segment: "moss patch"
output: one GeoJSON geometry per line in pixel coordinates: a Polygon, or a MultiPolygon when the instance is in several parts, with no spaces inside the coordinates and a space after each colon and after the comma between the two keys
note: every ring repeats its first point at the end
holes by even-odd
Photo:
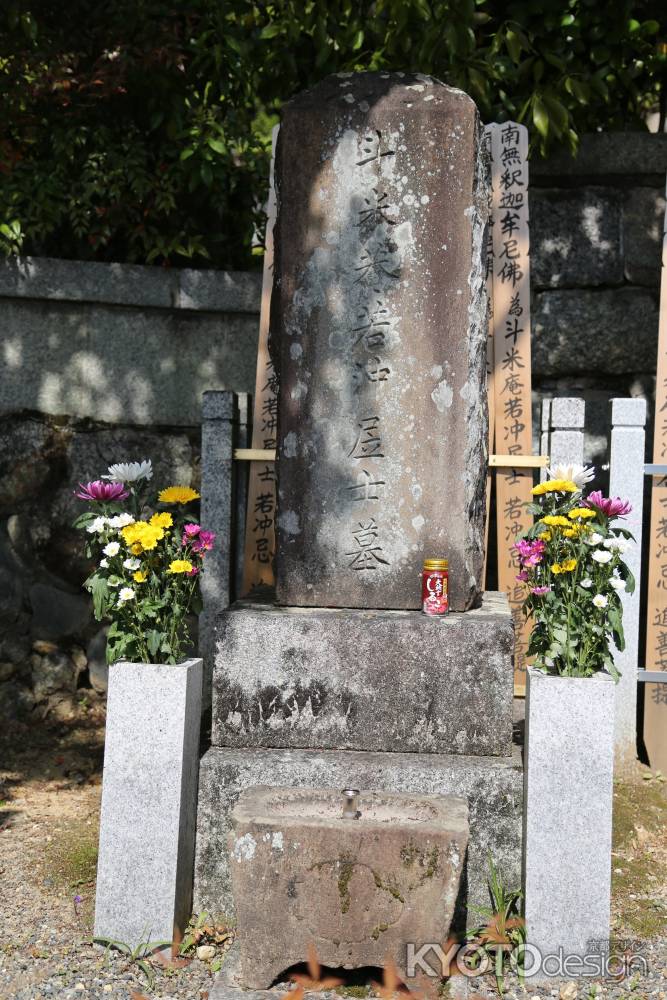
{"type": "Polygon", "coordinates": [[[55,885],[65,888],[75,889],[81,886],[90,885],[95,882],[98,853],[98,831],[86,825],[80,827],[69,827],[60,833],[56,833],[46,849],[45,854],[46,868],[55,885]]]}
{"type": "Polygon", "coordinates": [[[349,855],[341,854],[339,858],[340,872],[338,878],[338,889],[340,898],[341,912],[346,913],[349,911],[351,900],[349,889],[349,885],[354,869],[355,863],[353,858],[349,855]]]}
{"type": "MultiPolygon", "coordinates": [[[[655,781],[644,781],[639,771],[630,779],[616,782],[614,788],[612,879],[612,925],[615,936],[636,936],[644,940],[667,934],[667,814],[667,787],[655,781]]],[[[650,773],[643,768],[644,775],[650,773]]]]}

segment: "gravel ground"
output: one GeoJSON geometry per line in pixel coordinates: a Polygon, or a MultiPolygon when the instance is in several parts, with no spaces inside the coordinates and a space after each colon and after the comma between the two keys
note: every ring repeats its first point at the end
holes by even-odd
{"type": "MultiPolygon", "coordinates": [[[[154,961],[144,970],[117,951],[105,951],[92,943],[94,885],[103,745],[103,707],[93,699],[78,721],[70,725],[15,726],[0,737],[0,1000],[45,1000],[49,998],[113,998],[140,1000],[144,997],[177,997],[183,1000],[231,1000],[235,995],[250,1000],[253,995],[225,987],[217,976],[227,945],[219,946],[207,962],[196,958],[176,968],[154,961]]],[[[622,811],[623,830],[614,850],[615,894],[613,921],[616,937],[639,944],[632,950],[646,958],[648,975],[631,975],[619,981],[566,983],[550,988],[523,986],[510,973],[505,981],[505,994],[513,1000],[594,1000],[595,996],[609,1000],[652,997],[667,1000],[667,895],[667,794],[639,772],[635,784],[617,793],[622,811]],[[652,929],[647,941],[637,930],[645,926],[652,929]]],[[[487,998],[498,996],[493,976],[463,980],[459,977],[439,989],[428,989],[432,997],[487,998]]],[[[336,992],[356,999],[361,990],[345,988],[336,992]]],[[[285,992],[279,989],[263,995],[275,1000],[285,992]]]]}

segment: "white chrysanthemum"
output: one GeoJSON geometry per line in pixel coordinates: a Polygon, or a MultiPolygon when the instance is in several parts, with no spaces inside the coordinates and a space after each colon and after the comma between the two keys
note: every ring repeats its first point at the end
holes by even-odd
{"type": "Polygon", "coordinates": [[[611,551],[616,551],[622,554],[628,550],[629,544],[625,539],[618,537],[610,537],[604,540],[604,547],[611,551]]]}
{"type": "Polygon", "coordinates": [[[580,586],[586,589],[590,589],[592,586],[592,580],[588,578],[585,579],[580,581],[580,586]]]}
{"type": "Polygon", "coordinates": [[[101,568],[108,568],[109,562],[108,564],[108,559],[104,558],[100,561],[100,564],[99,564],[101,568]]]}
{"type": "Polygon", "coordinates": [[[123,603],[133,599],[135,596],[135,590],[130,587],[125,587],[120,589],[118,597],[119,603],[123,603]]]}
{"type": "Polygon", "coordinates": [[[114,541],[107,543],[102,550],[105,556],[112,557],[116,556],[120,550],[120,544],[114,541]]]}
{"type": "Polygon", "coordinates": [[[123,562],[123,567],[129,570],[134,571],[138,570],[141,564],[140,560],[136,558],[132,557],[133,558],[126,558],[123,562]]]}
{"type": "Polygon", "coordinates": [[[573,482],[580,488],[593,480],[595,475],[594,467],[588,467],[578,464],[570,465],[556,465],[547,469],[547,474],[550,479],[568,480],[573,482]]]}
{"type": "Polygon", "coordinates": [[[152,464],[151,459],[139,462],[119,463],[109,466],[108,473],[102,476],[103,479],[107,479],[111,481],[125,483],[132,483],[142,479],[148,480],[152,478],[152,464]]]}
{"type": "Polygon", "coordinates": [[[583,540],[590,546],[598,545],[604,541],[604,536],[597,532],[592,532],[589,536],[584,536],[583,540]]]}
{"type": "Polygon", "coordinates": [[[613,557],[611,552],[607,551],[598,550],[592,553],[592,559],[597,562],[601,564],[605,564],[611,561],[613,557]]]}
{"type": "Polygon", "coordinates": [[[92,534],[97,533],[101,533],[106,530],[109,520],[103,516],[98,516],[86,528],[87,532],[92,534]]]}
{"type": "Polygon", "coordinates": [[[613,589],[618,592],[626,591],[626,581],[617,577],[613,577],[609,582],[613,589]]]}
{"type": "Polygon", "coordinates": [[[130,513],[122,513],[107,519],[109,526],[115,529],[120,529],[130,524],[134,523],[135,519],[130,513]]]}
{"type": "Polygon", "coordinates": [[[600,594],[596,594],[592,599],[592,603],[598,608],[603,609],[607,607],[608,603],[608,598],[604,595],[600,594]]]}

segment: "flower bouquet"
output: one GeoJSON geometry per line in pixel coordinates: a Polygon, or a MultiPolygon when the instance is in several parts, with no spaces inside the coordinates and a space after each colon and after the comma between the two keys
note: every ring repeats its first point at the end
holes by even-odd
{"type": "Polygon", "coordinates": [[[635,585],[633,576],[622,557],[632,538],[631,532],[614,522],[631,511],[630,504],[618,498],[605,498],[598,489],[584,496],[583,487],[593,479],[593,470],[574,466],[549,470],[549,479],[533,488],[534,503],[529,508],[536,517],[536,522],[515,546],[519,558],[520,570],[517,579],[525,584],[528,591],[523,605],[524,613],[534,621],[527,655],[535,658],[535,666],[543,672],[571,677],[588,677],[606,669],[616,681],[620,675],[615,666],[610,647],[612,638],[618,650],[624,649],[621,591],[632,593],[635,585]]]}
{"type": "Polygon", "coordinates": [[[97,567],[83,585],[91,593],[96,620],[109,619],[106,656],[109,664],[121,659],[136,662],[176,664],[182,661],[189,645],[188,615],[199,612],[199,579],[206,553],[212,549],[215,539],[213,532],[203,530],[189,509],[191,503],[199,499],[199,493],[187,486],[169,486],[151,498],[149,482],[152,477],[151,461],[114,464],[101,479],[80,485],[74,496],[91,504],[91,509],[76,519],[75,526],[86,533],[86,555],[97,560],[97,567]]]}

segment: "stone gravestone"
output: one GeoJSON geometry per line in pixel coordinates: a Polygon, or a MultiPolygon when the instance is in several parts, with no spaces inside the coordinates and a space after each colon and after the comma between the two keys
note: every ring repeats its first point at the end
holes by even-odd
{"type": "MultiPolygon", "coordinates": [[[[235,905],[227,840],[238,795],[254,785],[362,791],[461,796],[469,803],[470,838],[457,908],[457,926],[478,921],[475,907],[486,905],[489,850],[510,886],[520,881],[522,759],[512,742],[513,628],[506,595],[480,594],[487,437],[485,377],[486,321],[483,257],[486,190],[478,116],[471,98],[426,77],[395,74],[335,75],[286,105],[275,162],[278,208],[270,346],[280,381],[278,435],[277,604],[239,602],[219,614],[213,688],[212,746],[201,761],[195,887],[196,908],[233,914],[235,905]],[[453,610],[467,612],[429,619],[420,610],[420,570],[424,556],[449,557],[453,610]]],[[[362,898],[351,890],[351,907],[362,898]]]]}
{"type": "Polygon", "coordinates": [[[482,252],[487,200],[477,108],[467,95],[422,75],[369,74],[332,76],[285,107],[275,163],[278,209],[271,325],[272,351],[281,382],[278,447],[277,600],[282,605],[402,609],[420,608],[420,572],[423,557],[449,557],[452,610],[464,611],[476,603],[481,586],[487,434],[485,353],[486,305],[482,252]]]}

